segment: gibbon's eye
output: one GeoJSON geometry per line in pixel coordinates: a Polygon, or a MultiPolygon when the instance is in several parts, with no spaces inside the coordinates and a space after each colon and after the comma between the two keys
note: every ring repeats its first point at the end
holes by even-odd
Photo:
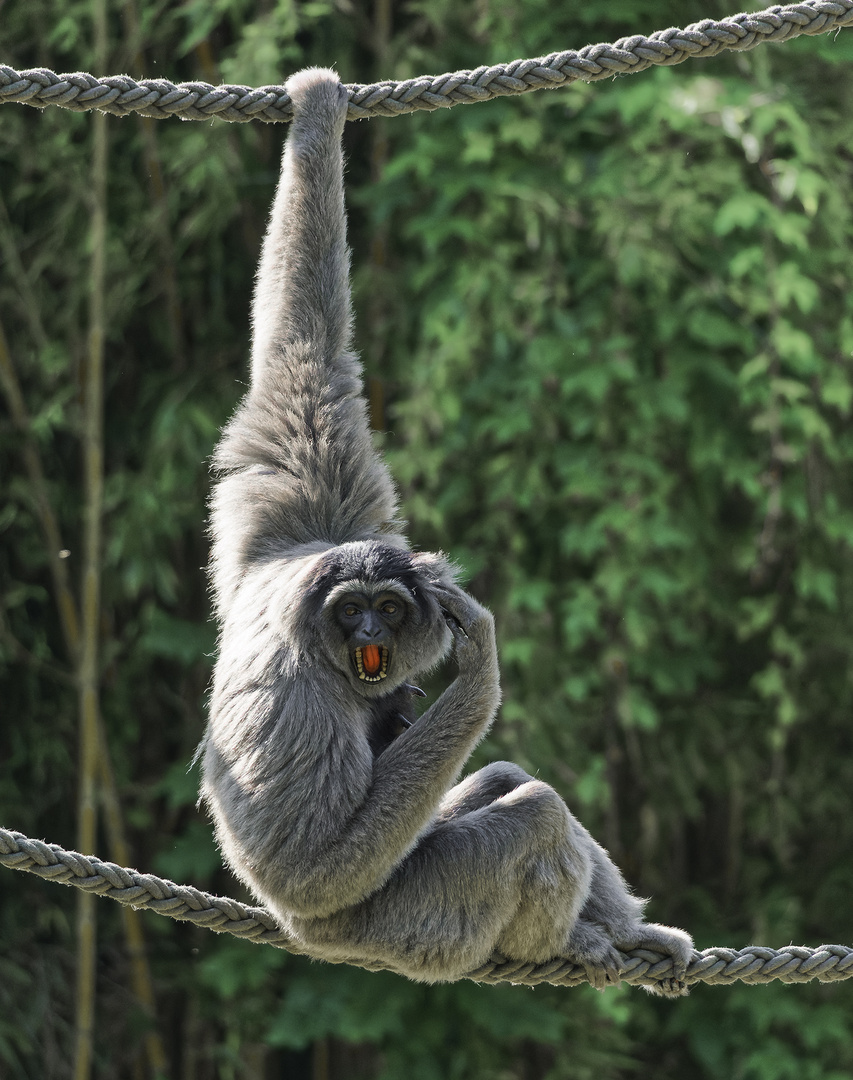
{"type": "Polygon", "coordinates": [[[352,604],[346,604],[343,609],[343,614],[347,617],[351,618],[356,616],[360,613],[360,609],[356,606],[352,604]]]}
{"type": "Polygon", "coordinates": [[[397,605],[394,603],[389,601],[382,605],[381,610],[383,614],[390,615],[396,614],[398,609],[397,605]]]}

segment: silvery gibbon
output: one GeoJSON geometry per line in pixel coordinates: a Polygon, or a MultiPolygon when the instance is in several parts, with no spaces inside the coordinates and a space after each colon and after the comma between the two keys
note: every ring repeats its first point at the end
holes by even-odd
{"type": "Polygon", "coordinates": [[[493,722],[501,694],[492,615],[456,584],[454,569],[442,554],[413,553],[398,521],[395,491],[386,467],[371,443],[359,361],[351,350],[351,311],[341,143],[348,98],[335,72],[314,68],[297,74],[286,84],[295,112],[258,271],[254,298],[251,385],[216,448],[212,521],[212,585],[221,632],[203,758],[202,796],[213,818],[226,862],[310,954],[323,959],[380,965],[425,982],[457,980],[497,953],[531,963],[565,955],[586,968],[595,986],[618,980],[621,950],[644,947],[672,956],[676,980],[683,975],[693,948],[687,933],[643,921],[644,902],[630,894],[618,869],[550,787],[511,763],[496,762],[455,783],[469,755],[493,722]],[[448,689],[416,720],[413,682],[452,649],[458,673],[448,689]]]}

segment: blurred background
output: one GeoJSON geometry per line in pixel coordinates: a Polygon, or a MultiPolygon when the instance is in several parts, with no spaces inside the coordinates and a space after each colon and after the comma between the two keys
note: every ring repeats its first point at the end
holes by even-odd
{"type": "MultiPolygon", "coordinates": [[[[365,361],[373,424],[399,484],[414,546],[446,549],[498,620],[504,689],[502,715],[471,765],[508,757],[555,785],[649,903],[649,918],[689,928],[699,946],[853,943],[853,625],[853,433],[853,29],[584,86],[346,126],[358,345],[365,361]]],[[[0,597],[0,824],[225,895],[248,898],[220,862],[208,823],[195,807],[198,776],[189,764],[201,736],[215,636],[205,584],[207,456],[246,384],[249,295],[286,127],[108,118],[7,104],[0,112],[0,597]]],[[[25,874],[0,871],[0,1074],[5,1078],[293,1080],[578,1080],[627,1077],[832,1080],[853,1075],[853,985],[697,987],[687,999],[664,1002],[633,989],[418,986],[391,975],[320,964],[94,899],[25,874]],[[93,996],[82,979],[94,956],[93,996]]],[[[522,0],[5,0],[0,60],[10,66],[264,85],[312,63],[336,66],[346,83],[470,68],[737,12],[721,0],[586,0],[584,5],[522,0]]]]}

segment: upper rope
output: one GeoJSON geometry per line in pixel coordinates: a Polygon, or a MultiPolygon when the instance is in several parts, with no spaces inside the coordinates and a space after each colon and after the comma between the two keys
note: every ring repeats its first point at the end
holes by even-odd
{"type": "MultiPolygon", "coordinates": [[[[265,910],[185,886],[29,838],[20,833],[0,828],[0,864],[117,900],[118,902],[259,943],[265,943],[297,953],[311,955],[276,924],[272,915],[265,910]]],[[[811,981],[832,982],[853,978],[853,948],[839,945],[824,945],[817,948],[790,946],[779,951],[755,945],[743,949],[713,948],[695,952],[679,990],[701,982],[727,986],[737,980],[756,985],[777,980],[792,984],[811,981]]],[[[569,987],[589,981],[586,971],[566,958],[558,957],[543,964],[525,963],[495,955],[484,965],[464,978],[491,984],[505,982],[534,986],[545,982],[569,987]]],[[[672,978],[672,959],[640,948],[625,954],[621,981],[667,991],[672,978]]],[[[380,971],[384,965],[364,963],[354,959],[354,965],[380,971]]]]}
{"type": "MultiPolygon", "coordinates": [[[[635,74],[653,66],[673,66],[695,57],[712,57],[728,50],[746,51],[766,42],[786,41],[801,35],[824,34],[853,25],[853,0],[805,0],[797,4],[772,6],[760,12],[738,14],[718,20],[705,19],[682,29],[675,28],[622,38],[611,44],[596,44],[534,58],[434,76],[421,76],[403,81],[348,85],[350,120],[395,115],[481,101],[547,88],[552,89],[577,81],[589,82],[624,74],[635,74]]],[[[0,103],[15,102],[42,108],[51,104],[79,112],[97,110],[122,116],[134,113],[159,119],[177,116],[185,120],[208,120],[284,122],[292,119],[291,101],[283,86],[251,87],[190,82],[176,84],[164,79],[137,80],[125,75],[98,78],[86,73],[58,74],[43,68],[20,71],[0,64],[0,103]]]]}

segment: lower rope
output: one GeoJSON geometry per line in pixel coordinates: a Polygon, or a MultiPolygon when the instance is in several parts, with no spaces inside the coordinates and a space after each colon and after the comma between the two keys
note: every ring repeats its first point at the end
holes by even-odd
{"type": "MultiPolygon", "coordinates": [[[[311,954],[279,927],[270,912],[149,875],[26,837],[21,833],[0,828],[0,864],[11,869],[28,871],[41,877],[113,899],[118,902],[258,943],[267,944],[298,954],[311,954]]],[[[814,948],[792,946],[779,950],[754,945],[743,949],[713,948],[695,952],[684,979],[674,987],[671,959],[644,949],[625,953],[621,981],[675,994],[698,983],[726,985],[739,981],[756,985],[778,980],[786,983],[833,982],[853,978],[853,948],[840,945],[824,945],[814,948]]],[[[544,983],[573,987],[589,981],[587,971],[565,958],[556,958],[544,964],[522,963],[494,955],[488,963],[464,977],[489,984],[508,982],[533,986],[544,983]]],[[[383,966],[354,962],[358,966],[379,971],[383,966]]]]}

